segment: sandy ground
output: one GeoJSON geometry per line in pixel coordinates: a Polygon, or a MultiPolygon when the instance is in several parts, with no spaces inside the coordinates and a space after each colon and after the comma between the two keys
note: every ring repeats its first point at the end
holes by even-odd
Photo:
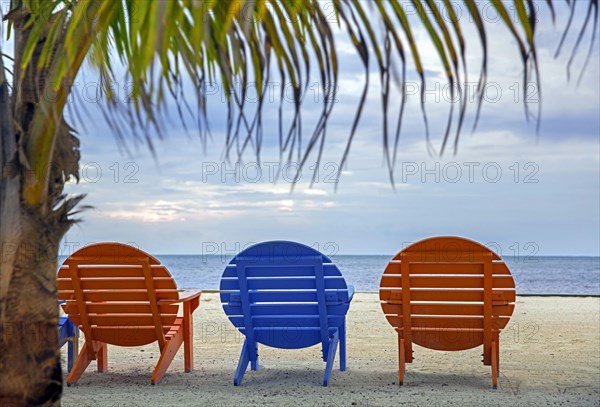
{"type": "Polygon", "coordinates": [[[159,406],[192,405],[228,406],[273,404],[279,406],[386,406],[399,405],[422,406],[502,406],[506,405],[517,406],[600,406],[600,298],[519,297],[513,318],[501,335],[501,372],[498,391],[491,388],[491,369],[481,363],[481,348],[460,352],[441,352],[415,347],[415,361],[408,365],[404,387],[397,386],[397,341],[395,333],[382,314],[377,294],[358,293],[355,297],[348,315],[348,368],[346,372],[334,371],[329,388],[321,385],[324,364],[320,358],[320,346],[299,350],[282,350],[260,347],[261,370],[246,372],[242,386],[234,388],[232,381],[243,339],[233,328],[222,311],[217,293],[204,293],[199,310],[195,312],[195,371],[183,373],[183,353],[181,349],[161,383],[155,387],[150,384],[150,376],[159,355],[156,345],[136,348],[119,348],[109,345],[109,372],[97,373],[94,361],[75,386],[65,387],[63,401],[65,406],[159,406]]]}

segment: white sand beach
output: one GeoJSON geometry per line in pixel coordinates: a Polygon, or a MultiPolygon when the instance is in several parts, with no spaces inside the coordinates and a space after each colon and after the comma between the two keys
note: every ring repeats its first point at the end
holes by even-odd
{"type": "Polygon", "coordinates": [[[329,388],[321,385],[324,366],[318,346],[301,350],[280,350],[260,346],[261,370],[247,372],[241,387],[233,387],[233,378],[243,339],[225,317],[217,293],[203,293],[200,307],[194,314],[195,371],[183,373],[183,350],[179,352],[161,383],[155,386],[150,385],[150,376],[159,355],[156,345],[133,348],[108,347],[109,369],[107,373],[97,373],[94,361],[76,385],[64,388],[63,405],[68,406],[172,406],[177,405],[204,406],[271,405],[284,406],[386,406],[399,405],[422,406],[476,406],[480,405],[543,406],[600,406],[600,298],[550,297],[518,297],[514,315],[501,337],[500,379],[498,390],[493,390],[491,384],[491,369],[481,363],[481,348],[460,352],[438,352],[414,346],[414,363],[408,365],[404,386],[398,386],[398,358],[396,334],[382,314],[377,293],[357,293],[348,314],[348,368],[346,372],[334,371],[329,388]]]}

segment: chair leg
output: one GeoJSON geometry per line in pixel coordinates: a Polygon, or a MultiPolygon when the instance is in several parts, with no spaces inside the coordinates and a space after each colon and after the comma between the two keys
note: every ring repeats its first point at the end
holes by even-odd
{"type": "Polygon", "coordinates": [[[323,385],[327,387],[332,370],[339,340],[339,333],[336,331],[331,339],[330,337],[327,358],[326,367],[324,375],[323,385]]]}
{"type": "Polygon", "coordinates": [[[498,351],[497,340],[493,340],[495,341],[492,341],[491,352],[492,353],[491,358],[492,375],[493,389],[497,389],[498,376],[499,372],[499,356],[498,351]]]}
{"type": "Polygon", "coordinates": [[[496,348],[497,369],[498,375],[499,377],[500,363],[500,352],[499,337],[498,337],[495,342],[496,348]]]}
{"type": "Polygon", "coordinates": [[[234,385],[238,387],[241,383],[245,372],[249,363],[249,357],[248,340],[246,339],[243,345],[242,350],[236,371],[234,378],[234,385]]]}
{"type": "Polygon", "coordinates": [[[79,343],[80,331],[78,326],[74,326],[74,331],[72,339],[72,341],[75,353],[75,356],[77,356],[79,351],[79,343]]]}
{"type": "Polygon", "coordinates": [[[404,377],[405,371],[405,362],[406,364],[405,357],[405,347],[404,338],[402,338],[399,334],[399,385],[402,386],[403,384],[404,377]]]}
{"type": "Polygon", "coordinates": [[[93,359],[90,355],[93,355],[93,351],[90,351],[90,345],[88,341],[86,341],[83,346],[81,351],[78,356],[74,364],[72,369],[68,375],[66,381],[67,385],[69,386],[72,384],[76,383],[93,359]]]}
{"type": "Polygon", "coordinates": [[[69,349],[69,358],[71,358],[71,350],[72,352],[72,359],[69,359],[68,363],[69,367],[69,373],[72,368],[73,364],[79,353],[79,338],[80,334],[78,326],[74,325],[73,334],[70,341],[69,345],[72,345],[69,349]]]}
{"type": "Polygon", "coordinates": [[[339,341],[340,341],[339,345],[340,349],[339,348],[340,356],[340,371],[345,371],[346,369],[346,328],[345,323],[346,325],[345,318],[339,330],[339,341]]]}
{"type": "Polygon", "coordinates": [[[74,346],[73,339],[71,339],[70,341],[69,339],[67,346],[68,346],[67,357],[67,364],[68,372],[72,371],[74,360],[74,346]]]}
{"type": "Polygon", "coordinates": [[[192,304],[189,302],[184,302],[183,332],[184,360],[184,372],[191,372],[193,369],[193,329],[192,304]]]}
{"type": "Polygon", "coordinates": [[[248,348],[250,352],[249,357],[251,366],[251,370],[256,371],[259,369],[258,345],[258,343],[256,342],[249,342],[248,348]]]}
{"type": "Polygon", "coordinates": [[[107,344],[105,343],[101,343],[97,342],[97,371],[101,373],[106,372],[108,369],[107,350],[107,344]]]}
{"type": "Polygon", "coordinates": [[[167,341],[161,351],[161,355],[151,378],[151,384],[155,385],[159,383],[162,379],[167,370],[184,340],[183,328],[181,325],[178,330],[173,335],[170,340],[167,341]]]}
{"type": "MultiPolygon", "coordinates": [[[[60,326],[59,343],[59,347],[62,347],[66,340],[67,344],[67,372],[70,372],[73,366],[76,354],[74,353],[74,349],[75,333],[78,329],[64,316],[65,322],[60,326]]],[[[61,321],[64,319],[61,317],[61,321]]]]}

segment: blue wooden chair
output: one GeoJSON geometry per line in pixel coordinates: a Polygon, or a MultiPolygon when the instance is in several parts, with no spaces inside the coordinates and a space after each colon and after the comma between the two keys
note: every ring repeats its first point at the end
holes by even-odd
{"type": "Polygon", "coordinates": [[[354,288],[347,285],[338,267],[326,256],[316,250],[298,243],[285,241],[272,241],[257,244],[242,251],[230,261],[223,274],[220,285],[222,306],[229,319],[246,337],[234,379],[234,385],[240,385],[249,363],[253,371],[259,367],[258,344],[277,348],[298,349],[321,344],[323,359],[326,363],[323,385],[328,385],[338,344],[340,348],[340,371],[346,370],[346,340],[345,317],[354,293],[354,288]]]}
{"type": "Polygon", "coordinates": [[[68,372],[70,372],[73,366],[74,360],[76,359],[78,351],[78,337],[79,329],[65,316],[61,316],[58,323],[59,345],[60,349],[66,343],[68,343],[68,353],[67,362],[68,372]]]}

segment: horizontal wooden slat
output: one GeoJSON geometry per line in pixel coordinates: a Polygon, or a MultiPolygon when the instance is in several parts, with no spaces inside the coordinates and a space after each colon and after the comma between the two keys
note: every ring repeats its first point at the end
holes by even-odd
{"type": "MultiPolygon", "coordinates": [[[[100,278],[104,277],[108,278],[121,277],[144,277],[143,269],[141,265],[80,265],[77,271],[77,275],[81,278],[100,278]]],[[[171,277],[169,271],[162,265],[151,265],[152,277],[171,277]]],[[[71,278],[70,270],[68,266],[62,266],[58,272],[58,278],[71,278]]]]}
{"type": "MultiPolygon", "coordinates": [[[[294,328],[296,328],[301,331],[315,332],[319,333],[320,329],[320,327],[279,327],[275,326],[273,327],[254,327],[255,331],[269,331],[267,330],[280,331],[291,330],[294,328]]],[[[334,327],[330,327],[329,332],[330,334],[334,334],[338,328],[334,327]]],[[[238,329],[242,332],[246,331],[244,327],[239,327],[238,329]]]]}
{"type": "MultiPolygon", "coordinates": [[[[484,263],[462,262],[440,262],[436,263],[432,262],[410,262],[409,269],[409,274],[450,274],[483,274],[483,269],[484,263]]],[[[510,275],[510,271],[504,262],[493,262],[492,274],[499,275],[510,275]]],[[[383,274],[401,274],[401,261],[394,260],[389,262],[383,274]]]]}
{"type": "Polygon", "coordinates": [[[154,257],[134,246],[115,242],[103,242],[101,243],[91,244],[77,250],[69,256],[68,260],[73,260],[81,262],[89,262],[98,259],[102,259],[110,264],[118,264],[119,261],[133,258],[140,261],[147,261],[151,264],[159,264],[159,261],[154,257]]]}
{"type": "MultiPolygon", "coordinates": [[[[254,328],[280,328],[287,327],[291,328],[310,327],[319,327],[320,325],[319,317],[315,315],[264,315],[260,316],[253,316],[252,320],[254,328]]],[[[236,327],[245,327],[244,317],[240,315],[241,316],[230,316],[229,319],[236,327]]],[[[328,318],[329,323],[339,325],[343,322],[344,315],[330,315],[328,318]]]]}
{"type": "MultiPolygon", "coordinates": [[[[465,350],[480,346],[483,342],[483,328],[468,328],[464,329],[450,328],[414,327],[411,330],[412,339],[414,343],[426,348],[447,351],[456,351],[465,350]]],[[[401,334],[404,328],[397,328],[401,334]]]]}
{"type": "MultiPolygon", "coordinates": [[[[141,326],[154,326],[154,317],[150,314],[89,314],[88,316],[90,324],[94,326],[132,327],[141,326]]],[[[170,327],[174,322],[176,318],[176,314],[165,314],[161,316],[163,327],[170,327]]],[[[81,325],[81,319],[79,314],[69,314],[69,317],[74,324],[81,325]]]]}
{"type": "MultiPolygon", "coordinates": [[[[455,249],[446,251],[428,250],[412,252],[405,252],[402,256],[410,262],[482,262],[488,260],[490,255],[490,251],[479,251],[461,250],[459,251],[455,249]]],[[[401,260],[400,252],[398,255],[394,257],[394,260],[401,260]]],[[[494,254],[492,254],[492,260],[501,260],[494,254]]]]}
{"type": "MultiPolygon", "coordinates": [[[[268,303],[273,302],[318,302],[316,289],[311,290],[291,290],[265,291],[261,290],[249,291],[249,298],[251,303],[260,302],[264,302],[268,303]]],[[[349,297],[348,289],[330,289],[325,290],[326,302],[347,302],[349,297]]],[[[231,293],[239,297],[239,291],[221,291],[221,303],[229,303],[231,293]]]]}
{"type": "MultiPolygon", "coordinates": [[[[88,313],[123,314],[151,314],[152,312],[149,302],[140,302],[136,303],[130,302],[116,302],[102,303],[86,302],[86,309],[88,313]]],[[[159,305],[158,309],[161,314],[176,314],[180,306],[176,304],[174,305],[159,305]]],[[[74,301],[70,301],[62,306],[66,314],[74,314],[79,313],[78,304],[74,301]]]]}
{"type": "MultiPolygon", "coordinates": [[[[139,346],[152,343],[156,341],[156,334],[154,325],[150,326],[137,326],[115,327],[104,327],[92,326],[91,329],[93,338],[98,341],[119,346],[139,346]]],[[[162,328],[166,335],[171,328],[171,326],[167,326],[162,328]]]]}
{"type": "MultiPolygon", "coordinates": [[[[321,342],[320,331],[320,327],[315,326],[311,327],[285,326],[280,327],[274,326],[266,327],[254,327],[254,338],[260,343],[279,348],[290,349],[295,349],[304,348],[321,342]]],[[[329,334],[332,335],[341,324],[341,319],[335,327],[330,326],[339,320],[332,320],[330,324],[329,334]]],[[[245,327],[237,328],[243,333],[245,333],[245,327]]]]}
{"type": "MultiPolygon", "coordinates": [[[[245,268],[246,277],[290,277],[313,276],[315,275],[314,266],[294,264],[295,263],[283,264],[279,264],[268,263],[264,264],[250,265],[245,268]]],[[[323,272],[325,276],[341,276],[341,273],[335,264],[327,263],[323,265],[323,272]]],[[[224,272],[223,277],[238,277],[236,265],[228,265],[224,272]]]]}
{"type": "Polygon", "coordinates": [[[473,257],[478,256],[487,256],[491,255],[493,260],[499,260],[499,257],[487,247],[477,242],[464,238],[453,236],[436,236],[419,241],[406,247],[393,258],[400,260],[401,255],[417,256],[422,255],[432,255],[436,256],[436,261],[447,261],[445,260],[457,261],[456,256],[460,254],[473,257]]]}
{"type": "MultiPolygon", "coordinates": [[[[440,301],[457,301],[468,302],[472,301],[479,302],[483,302],[483,289],[458,290],[446,289],[410,289],[410,297],[412,301],[429,301],[433,302],[440,301]]],[[[516,294],[514,290],[508,289],[495,289],[493,292],[493,301],[500,301],[504,300],[510,302],[516,301],[516,294]]],[[[401,289],[384,288],[380,290],[380,299],[384,301],[395,299],[399,300],[401,297],[401,289]]]]}
{"type": "MultiPolygon", "coordinates": [[[[249,298],[250,302],[317,302],[317,294],[316,289],[313,290],[290,290],[268,291],[251,291],[249,294],[249,298]]],[[[239,298],[240,292],[238,291],[221,291],[220,297],[222,303],[229,303],[232,294],[239,298]]]]}
{"type": "Polygon", "coordinates": [[[279,253],[265,253],[267,252],[250,254],[247,252],[242,252],[235,256],[234,262],[243,262],[248,265],[269,264],[313,264],[317,262],[325,264],[330,264],[330,262],[321,254],[317,252],[301,254],[293,251],[285,254],[279,253]]]}
{"type": "MultiPolygon", "coordinates": [[[[89,290],[84,292],[85,301],[149,301],[147,290],[127,290],[97,291],[89,290]]],[[[156,296],[158,300],[165,299],[177,299],[179,294],[177,290],[173,289],[160,289],[156,291],[156,296]]],[[[74,291],[70,290],[60,290],[58,296],[59,300],[74,300],[75,298],[74,291]]]]}
{"type": "MultiPolygon", "coordinates": [[[[142,332],[150,330],[154,332],[155,328],[153,324],[151,325],[146,325],[124,326],[96,326],[92,327],[94,331],[101,332],[114,331],[118,331],[125,332],[130,330],[135,332],[136,331],[142,332]]],[[[167,327],[163,327],[163,331],[166,333],[173,329],[169,326],[167,327]]]]}
{"type": "MultiPolygon", "coordinates": [[[[411,331],[416,332],[437,332],[441,331],[448,332],[460,332],[465,331],[472,332],[483,333],[484,329],[482,328],[442,328],[430,327],[426,326],[424,327],[411,327],[411,331]]],[[[394,328],[398,331],[403,331],[405,327],[402,326],[394,328]]]]}
{"type": "MultiPolygon", "coordinates": [[[[410,287],[419,288],[483,288],[484,284],[484,279],[483,275],[462,276],[438,276],[410,275],[410,287]]],[[[500,276],[493,276],[493,288],[514,288],[514,281],[511,276],[498,275],[500,276]]],[[[383,275],[381,281],[381,287],[402,287],[401,277],[394,275],[383,275]]]]}
{"type": "MultiPolygon", "coordinates": [[[[80,278],[80,285],[83,290],[111,290],[116,289],[120,290],[137,289],[146,289],[146,282],[143,277],[137,278],[134,277],[126,278],[117,277],[119,278],[80,278]]],[[[168,277],[156,277],[152,279],[155,289],[176,289],[176,284],[172,278],[168,277]]],[[[72,279],[68,279],[58,278],[58,290],[72,290],[73,288],[72,279]]]]}
{"type": "MultiPolygon", "coordinates": [[[[447,303],[416,303],[412,302],[410,306],[411,315],[445,315],[449,316],[456,315],[476,315],[483,316],[483,303],[479,304],[447,303]]],[[[508,316],[512,315],[514,308],[514,304],[508,304],[510,305],[492,306],[493,315],[497,317],[502,316],[508,316]]],[[[384,314],[402,315],[402,305],[390,304],[383,301],[381,304],[384,314]]]]}
{"type": "Polygon", "coordinates": [[[145,253],[140,252],[136,255],[123,255],[120,253],[116,255],[114,254],[87,255],[87,256],[72,255],[63,262],[63,265],[79,265],[83,264],[92,265],[119,265],[142,264],[148,262],[151,264],[160,264],[157,260],[148,255],[144,256],[145,253]]]}
{"type": "MultiPolygon", "coordinates": [[[[257,304],[251,304],[251,312],[253,316],[262,315],[308,315],[319,316],[318,303],[280,304],[275,304],[259,303],[257,304]]],[[[345,315],[350,304],[340,304],[338,305],[327,305],[326,307],[328,315],[345,315]]],[[[223,308],[227,315],[243,315],[241,304],[237,305],[223,304],[223,308]]]]}
{"type": "MultiPolygon", "coordinates": [[[[280,278],[247,278],[248,289],[255,290],[261,289],[264,290],[275,290],[292,289],[296,290],[303,289],[316,289],[316,282],[314,277],[284,277],[280,278]]],[[[347,287],[344,279],[341,277],[325,277],[325,289],[331,289],[335,288],[340,289],[346,289],[347,287]]],[[[237,278],[221,278],[220,290],[239,290],[239,283],[237,278]]]]}
{"type": "MultiPolygon", "coordinates": [[[[473,316],[455,316],[451,317],[447,316],[411,316],[411,327],[421,327],[445,329],[448,328],[459,328],[464,329],[479,328],[483,328],[483,316],[479,317],[473,316]]],[[[403,324],[403,317],[400,315],[386,315],[386,318],[391,325],[395,327],[401,327],[403,324]]],[[[499,317],[492,320],[493,327],[497,329],[503,329],[508,323],[510,318],[506,317],[499,317]]]]}

